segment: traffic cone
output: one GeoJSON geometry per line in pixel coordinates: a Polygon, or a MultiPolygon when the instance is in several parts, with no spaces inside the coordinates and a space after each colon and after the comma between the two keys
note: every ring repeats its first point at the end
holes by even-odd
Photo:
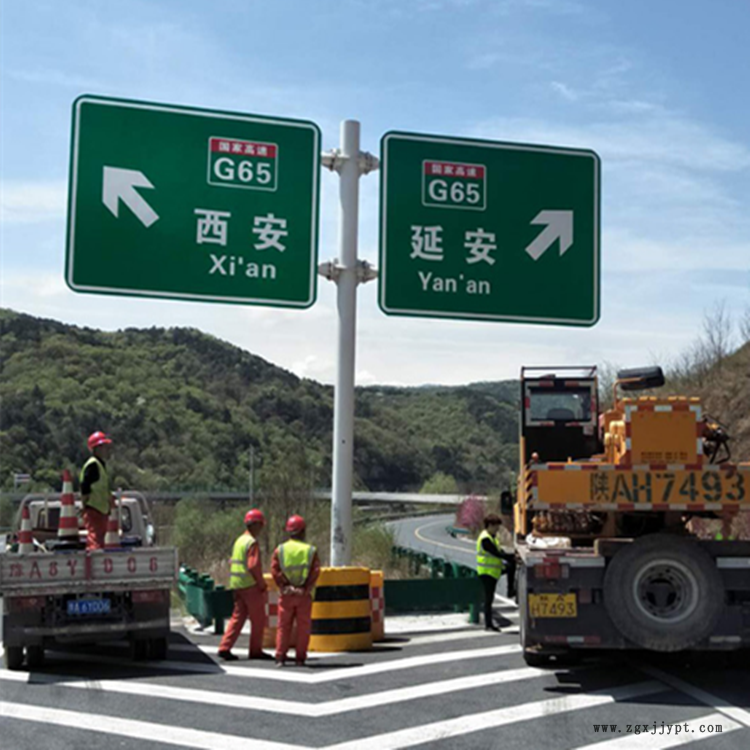
{"type": "Polygon", "coordinates": [[[58,542],[79,542],[78,522],[73,491],[72,477],[69,471],[65,469],[62,476],[63,480],[63,488],[61,498],[61,508],[58,529],[58,542]]]}
{"type": "Polygon", "coordinates": [[[18,554],[28,554],[33,552],[34,548],[32,536],[30,514],[28,505],[24,505],[22,511],[21,527],[18,534],[18,554]]]}
{"type": "Polygon", "coordinates": [[[104,549],[120,548],[120,541],[118,527],[118,517],[116,509],[112,509],[108,518],[107,529],[104,539],[104,549]]]}

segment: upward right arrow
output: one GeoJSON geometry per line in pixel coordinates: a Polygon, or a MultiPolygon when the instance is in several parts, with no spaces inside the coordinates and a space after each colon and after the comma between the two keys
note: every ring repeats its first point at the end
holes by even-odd
{"type": "Polygon", "coordinates": [[[543,210],[530,223],[536,225],[547,225],[546,228],[524,249],[534,261],[538,260],[555,241],[559,238],[561,257],[573,243],[573,211],[565,211],[543,210]]]}

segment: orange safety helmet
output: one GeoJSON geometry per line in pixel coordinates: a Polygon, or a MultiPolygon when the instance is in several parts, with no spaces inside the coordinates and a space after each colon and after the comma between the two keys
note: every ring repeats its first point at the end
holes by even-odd
{"type": "Polygon", "coordinates": [[[265,524],[265,518],[263,514],[260,510],[256,509],[252,509],[247,512],[244,518],[244,522],[246,526],[253,523],[258,523],[265,524]]]}
{"type": "Polygon", "coordinates": [[[300,532],[305,530],[306,524],[304,518],[299,515],[292,515],[287,521],[285,529],[287,532],[296,533],[300,532]]]}
{"type": "Polygon", "coordinates": [[[89,450],[93,451],[95,447],[105,444],[111,444],[112,440],[102,431],[96,431],[90,435],[87,442],[89,450]]]}

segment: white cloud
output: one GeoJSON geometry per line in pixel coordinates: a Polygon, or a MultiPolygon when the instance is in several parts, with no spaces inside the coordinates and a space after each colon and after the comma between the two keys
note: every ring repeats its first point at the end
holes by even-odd
{"type": "Polygon", "coordinates": [[[0,188],[0,222],[5,223],[25,223],[64,219],[66,214],[67,186],[66,181],[42,181],[38,182],[14,181],[5,181],[0,188]]]}
{"type": "Polygon", "coordinates": [[[579,101],[580,96],[579,94],[563,82],[553,81],[549,86],[564,99],[571,102],[579,101]]]}

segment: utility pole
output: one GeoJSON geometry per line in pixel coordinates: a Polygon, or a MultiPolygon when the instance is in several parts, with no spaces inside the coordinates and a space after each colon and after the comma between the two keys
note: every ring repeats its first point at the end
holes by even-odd
{"type": "Polygon", "coordinates": [[[322,164],[340,175],[339,195],[340,205],[339,240],[339,259],[319,265],[319,273],[337,284],[338,337],[337,342],[337,366],[334,399],[333,477],[331,516],[331,566],[345,566],[351,564],[354,393],[356,330],[356,299],[357,285],[376,278],[377,272],[366,263],[358,260],[358,227],[359,177],[378,168],[378,159],[368,153],[360,153],[360,123],[354,119],[341,122],[341,147],[322,155],[322,164]]]}
{"type": "Polygon", "coordinates": [[[249,496],[250,504],[253,505],[254,503],[254,447],[252,444],[249,449],[249,496]]]}

